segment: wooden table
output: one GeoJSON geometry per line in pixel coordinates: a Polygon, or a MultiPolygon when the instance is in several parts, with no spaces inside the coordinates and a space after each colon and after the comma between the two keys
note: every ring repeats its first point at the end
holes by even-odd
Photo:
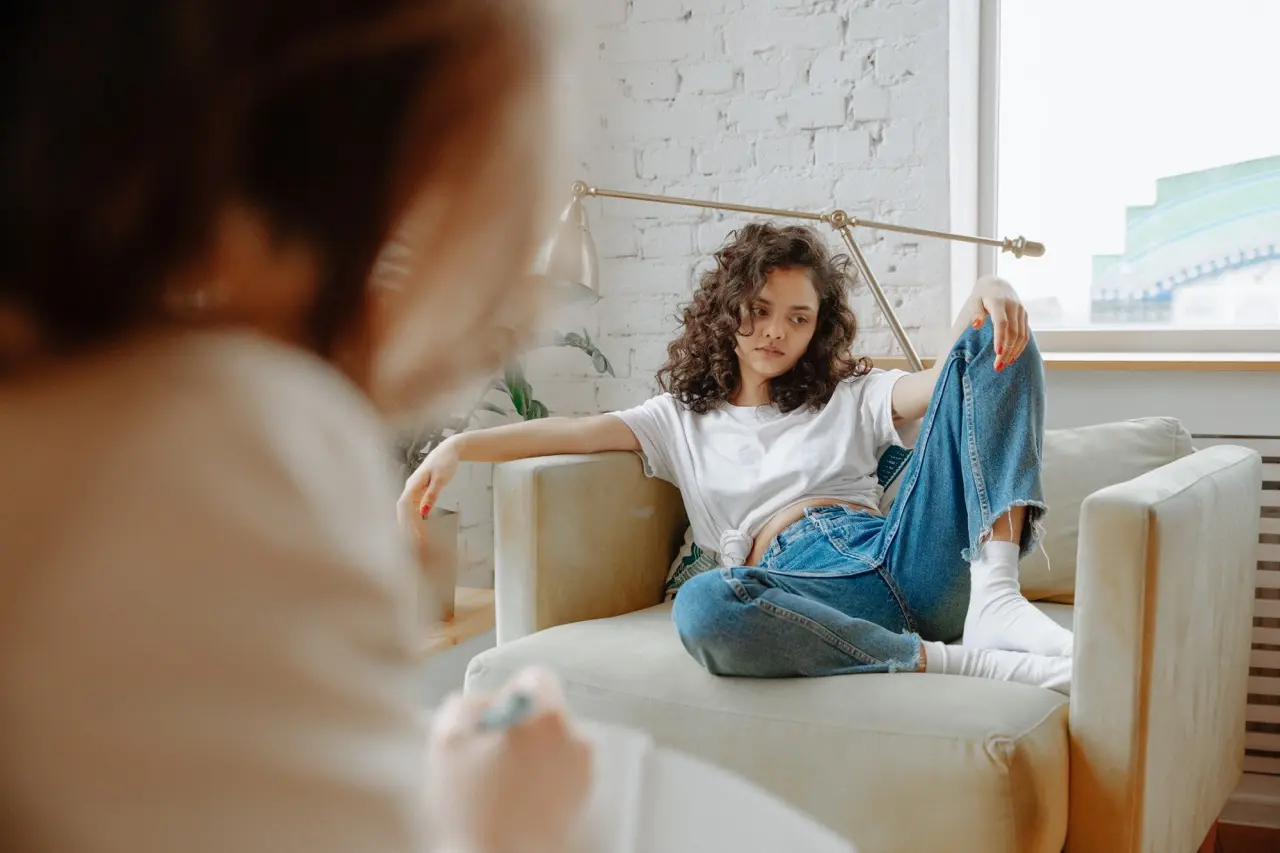
{"type": "Polygon", "coordinates": [[[495,625],[494,594],[493,589],[483,589],[459,587],[456,591],[454,615],[452,619],[429,628],[420,653],[421,657],[429,657],[494,629],[495,625]]]}

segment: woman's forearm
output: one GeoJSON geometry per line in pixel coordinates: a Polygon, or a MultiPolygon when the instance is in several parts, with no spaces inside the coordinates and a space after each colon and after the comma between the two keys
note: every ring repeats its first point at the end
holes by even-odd
{"type": "Polygon", "coordinates": [[[582,420],[562,417],[539,419],[462,433],[447,439],[457,453],[460,462],[502,462],[532,457],[586,452],[582,420]]]}
{"type": "Polygon", "coordinates": [[[899,380],[894,387],[892,400],[895,419],[906,421],[918,420],[925,414],[948,353],[953,349],[963,333],[972,326],[980,305],[977,285],[960,309],[947,338],[946,346],[939,354],[932,367],[906,376],[899,380]]]}

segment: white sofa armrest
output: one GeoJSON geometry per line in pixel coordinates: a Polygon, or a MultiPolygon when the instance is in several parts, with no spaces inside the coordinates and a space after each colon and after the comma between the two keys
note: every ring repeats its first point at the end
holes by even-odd
{"type": "Polygon", "coordinates": [[[624,614],[660,603],[666,572],[679,546],[686,519],[679,492],[672,485],[646,476],[636,453],[616,452],[585,456],[562,456],[527,459],[494,466],[495,594],[498,644],[502,644],[555,625],[624,614]]]}
{"type": "Polygon", "coordinates": [[[1259,520],[1261,462],[1256,452],[1240,447],[1217,447],[1188,456],[1132,480],[1100,490],[1086,499],[1081,509],[1075,620],[1075,668],[1070,710],[1071,768],[1068,850],[1072,853],[1191,853],[1214,822],[1242,774],[1246,702],[1259,520]]]}

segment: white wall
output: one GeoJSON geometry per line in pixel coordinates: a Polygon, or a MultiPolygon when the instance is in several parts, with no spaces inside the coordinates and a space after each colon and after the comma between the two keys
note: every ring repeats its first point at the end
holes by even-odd
{"type": "MultiPolygon", "coordinates": [[[[577,140],[579,177],[599,186],[819,211],[841,207],[853,215],[944,228],[948,220],[948,2],[938,0],[573,0],[589,22],[586,33],[592,57],[580,85],[586,96],[585,132],[577,140]]],[[[601,258],[602,300],[594,309],[554,318],[562,330],[585,327],[614,363],[617,378],[598,378],[581,352],[551,349],[531,354],[526,360],[536,393],[557,414],[586,414],[637,404],[653,392],[653,378],[674,328],[673,315],[695,281],[695,269],[744,218],[634,202],[589,201],[589,215],[601,258]]],[[[930,352],[934,336],[946,325],[949,290],[948,246],[941,242],[863,231],[859,241],[918,347],[930,352]]],[[[461,546],[469,582],[486,578],[491,569],[492,535],[488,468],[474,465],[456,490],[464,528],[461,546]]],[[[865,290],[856,296],[865,353],[892,353],[893,341],[865,290]]]]}

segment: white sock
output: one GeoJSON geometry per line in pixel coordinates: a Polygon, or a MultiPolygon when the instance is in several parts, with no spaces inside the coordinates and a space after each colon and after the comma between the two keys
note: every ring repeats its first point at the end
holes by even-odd
{"type": "Polygon", "coordinates": [[[1056,691],[1065,695],[1071,694],[1072,658],[1043,656],[1021,652],[963,647],[958,645],[949,646],[939,642],[922,641],[926,663],[926,672],[984,678],[1014,682],[1056,691]]]}
{"type": "Polygon", "coordinates": [[[1035,607],[1021,594],[1018,575],[1019,547],[1017,543],[1005,541],[988,541],[970,566],[971,580],[971,595],[964,626],[963,642],[966,647],[1005,650],[1051,656],[1068,656],[1072,654],[1073,638],[1071,633],[1035,607]]]}

